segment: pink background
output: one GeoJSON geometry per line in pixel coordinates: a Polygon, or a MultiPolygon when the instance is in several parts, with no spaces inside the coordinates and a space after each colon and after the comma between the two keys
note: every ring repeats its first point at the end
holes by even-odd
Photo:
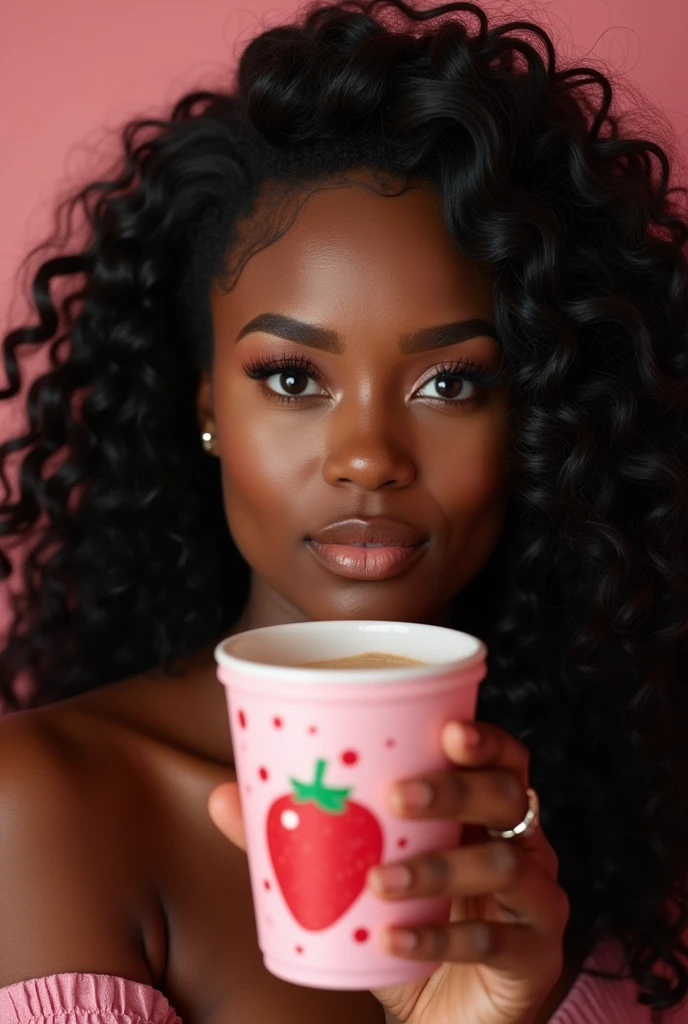
{"type": "MultiPolygon", "coordinates": [[[[260,29],[287,21],[297,4],[285,2],[279,5],[253,0],[250,7],[216,0],[125,0],[112,5],[99,0],[23,0],[0,4],[0,123],[2,127],[0,267],[0,333],[27,322],[28,302],[16,273],[21,257],[49,233],[55,199],[78,183],[95,177],[114,152],[116,127],[125,120],[144,114],[158,116],[182,93],[196,87],[222,87],[238,53],[260,29]]],[[[548,29],[562,55],[623,76],[624,88],[637,86],[643,91],[623,98],[621,106],[644,109],[644,97],[667,113],[652,135],[678,148],[677,183],[684,183],[685,136],[688,131],[688,68],[685,56],[685,33],[688,23],[684,0],[542,0],[526,4],[486,1],[484,7],[502,21],[502,15],[540,22],[548,29]]],[[[20,421],[20,400],[0,406],[0,435],[9,436],[20,421]]],[[[0,629],[6,622],[6,596],[0,589],[0,629]]],[[[42,356],[30,364],[37,370],[42,364],[42,356]]]]}

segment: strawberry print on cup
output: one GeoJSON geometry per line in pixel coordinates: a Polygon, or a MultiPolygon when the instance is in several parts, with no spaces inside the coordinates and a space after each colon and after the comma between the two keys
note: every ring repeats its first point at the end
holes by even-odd
{"type": "Polygon", "coordinates": [[[364,890],[367,870],[381,861],[383,846],[383,829],[372,811],[350,799],[351,788],[329,788],[323,783],[328,761],[321,759],[316,762],[312,783],[305,783],[291,778],[292,792],[278,798],[269,809],[267,824],[268,847],[274,870],[286,904],[298,923],[307,930],[321,930],[335,924],[364,890]]]}

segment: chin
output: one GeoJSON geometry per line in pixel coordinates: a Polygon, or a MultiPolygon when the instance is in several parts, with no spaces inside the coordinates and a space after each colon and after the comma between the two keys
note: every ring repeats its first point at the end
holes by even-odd
{"type": "MultiPolygon", "coordinates": [[[[433,619],[449,599],[431,604],[419,601],[419,593],[388,594],[361,593],[360,584],[356,592],[344,593],[303,609],[308,618],[318,621],[337,620],[381,620],[411,622],[424,622],[433,619]]],[[[366,589],[382,586],[379,584],[363,584],[366,589]]]]}

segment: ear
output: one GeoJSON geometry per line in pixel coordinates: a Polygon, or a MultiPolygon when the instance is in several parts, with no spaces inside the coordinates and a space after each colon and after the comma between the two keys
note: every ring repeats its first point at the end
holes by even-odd
{"type": "Polygon", "coordinates": [[[216,424],[214,414],[211,377],[208,371],[202,370],[197,388],[196,403],[196,407],[199,429],[201,433],[208,431],[214,434],[216,431],[216,424]]]}

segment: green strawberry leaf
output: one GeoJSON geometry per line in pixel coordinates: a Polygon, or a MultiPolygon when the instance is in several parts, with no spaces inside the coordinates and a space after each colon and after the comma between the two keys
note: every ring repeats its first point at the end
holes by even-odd
{"type": "Polygon", "coordinates": [[[290,777],[290,781],[294,792],[293,797],[295,803],[314,802],[318,808],[327,813],[334,814],[341,814],[347,811],[346,799],[352,791],[351,787],[337,789],[324,786],[324,778],[328,762],[323,759],[316,762],[314,780],[310,783],[305,783],[290,777]]]}

